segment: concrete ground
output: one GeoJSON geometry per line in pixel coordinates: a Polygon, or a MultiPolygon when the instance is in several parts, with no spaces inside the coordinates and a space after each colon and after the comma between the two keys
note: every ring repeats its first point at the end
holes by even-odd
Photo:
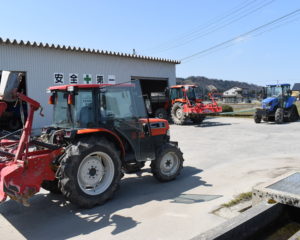
{"type": "Polygon", "coordinates": [[[291,170],[300,170],[300,122],[278,125],[271,123],[255,124],[252,119],[232,118],[212,118],[204,121],[202,125],[171,126],[171,139],[178,141],[185,158],[184,167],[181,175],[174,181],[167,183],[159,183],[150,175],[148,166],[139,174],[126,175],[122,180],[121,187],[113,199],[104,205],[88,210],[79,210],[65,202],[63,197],[42,192],[31,199],[32,206],[28,208],[22,206],[12,201],[8,201],[0,205],[0,228],[1,238],[8,239],[112,239],[133,240],[137,239],[150,240],[182,240],[191,238],[225,221],[225,219],[210,213],[223,203],[227,202],[239,193],[250,191],[254,185],[258,184],[291,170]]]}

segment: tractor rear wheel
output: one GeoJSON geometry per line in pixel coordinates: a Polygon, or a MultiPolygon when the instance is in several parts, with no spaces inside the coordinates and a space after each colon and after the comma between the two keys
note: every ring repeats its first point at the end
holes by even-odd
{"type": "Polygon", "coordinates": [[[254,118],[255,123],[260,123],[262,119],[262,117],[256,112],[255,111],[254,118]]]}
{"type": "Polygon", "coordinates": [[[121,168],[121,163],[118,152],[116,150],[113,144],[104,138],[86,138],[81,140],[69,148],[64,159],[62,161],[61,165],[59,185],[64,196],[72,203],[80,207],[87,208],[102,204],[112,197],[114,193],[117,189],[122,175],[121,168]]]}
{"type": "Polygon", "coordinates": [[[167,119],[168,117],[167,111],[163,108],[158,108],[155,112],[155,117],[158,118],[163,119],[167,119]]]}
{"type": "Polygon", "coordinates": [[[278,124],[282,124],[284,120],[284,113],[283,108],[277,108],[277,109],[275,113],[275,122],[278,124]]]}
{"type": "Polygon", "coordinates": [[[290,111],[289,117],[289,121],[291,122],[298,121],[299,117],[299,115],[296,105],[293,104],[289,111],[290,111]]]}
{"type": "Polygon", "coordinates": [[[176,103],[172,106],[171,113],[171,117],[173,122],[177,125],[183,125],[186,119],[186,116],[183,109],[183,105],[182,104],[177,102],[178,103],[176,103]]]}
{"type": "Polygon", "coordinates": [[[174,180],[180,173],[181,170],[183,166],[183,155],[179,148],[169,143],[164,145],[163,146],[158,153],[157,157],[158,158],[152,161],[151,162],[151,170],[155,178],[160,181],[163,182],[174,180]]]}

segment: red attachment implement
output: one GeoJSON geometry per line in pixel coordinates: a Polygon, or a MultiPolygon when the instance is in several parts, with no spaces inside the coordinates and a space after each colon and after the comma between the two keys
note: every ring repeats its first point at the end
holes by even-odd
{"type": "Polygon", "coordinates": [[[32,99],[18,92],[18,98],[23,101],[26,101],[30,106],[30,111],[26,123],[19,141],[13,141],[5,139],[1,141],[0,146],[0,203],[6,200],[7,196],[22,203],[26,206],[28,205],[27,199],[39,191],[41,185],[44,180],[55,180],[55,173],[51,166],[52,161],[63,153],[63,149],[58,147],[48,150],[29,151],[29,146],[31,145],[30,138],[32,127],[34,112],[40,108],[40,104],[32,99]]]}

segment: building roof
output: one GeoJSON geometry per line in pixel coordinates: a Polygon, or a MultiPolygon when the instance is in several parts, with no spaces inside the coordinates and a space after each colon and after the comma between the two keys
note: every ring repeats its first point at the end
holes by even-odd
{"type": "Polygon", "coordinates": [[[300,91],[300,83],[295,83],[292,89],[292,91],[300,91]]]}
{"type": "Polygon", "coordinates": [[[85,48],[70,46],[55,44],[51,44],[39,42],[33,42],[13,39],[14,40],[8,39],[4,39],[0,37],[0,45],[12,45],[27,46],[41,48],[55,49],[59,50],[70,51],[78,52],[91,53],[103,55],[122,57],[129,58],[145,60],[161,62],[176,64],[180,64],[180,61],[176,60],[146,56],[140,55],[108,51],[95,49],[85,48]]]}

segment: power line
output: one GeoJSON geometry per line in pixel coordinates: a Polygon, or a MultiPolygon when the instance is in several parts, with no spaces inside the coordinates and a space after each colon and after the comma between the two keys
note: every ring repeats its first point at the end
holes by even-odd
{"type": "Polygon", "coordinates": [[[251,34],[265,28],[274,24],[280,22],[284,19],[286,19],[300,12],[300,8],[296,10],[291,12],[283,16],[269,22],[253,29],[249,31],[238,36],[223,42],[201,51],[195,53],[189,56],[182,58],[181,61],[186,61],[184,60],[189,59],[202,54],[206,53],[223,46],[227,44],[236,42],[237,40],[242,39],[251,34]]]}
{"type": "Polygon", "coordinates": [[[252,1],[247,0],[246,1],[234,8],[220,16],[212,19],[204,24],[199,25],[194,29],[196,30],[190,30],[192,31],[181,34],[177,37],[175,39],[171,39],[163,43],[158,45],[155,47],[149,49],[147,50],[151,50],[166,46],[169,46],[169,44],[175,41],[180,40],[185,37],[193,34],[198,31],[206,28],[216,23],[217,22],[222,20],[230,15],[235,13],[246,7],[250,4],[258,0],[250,0],[252,1]]]}
{"type": "Polygon", "coordinates": [[[208,31],[199,35],[199,34],[196,35],[192,38],[180,44],[178,44],[174,46],[169,47],[162,51],[167,51],[176,48],[181,47],[188,44],[189,43],[198,39],[202,38],[215,32],[226,27],[227,26],[244,18],[251,14],[256,12],[270,4],[274,2],[276,0],[272,0],[258,7],[253,10],[242,15],[237,18],[235,18],[228,22],[220,26],[215,27],[208,31]]]}
{"type": "Polygon", "coordinates": [[[268,0],[265,2],[260,1],[257,5],[253,5],[258,0],[252,0],[251,2],[247,1],[223,15],[219,17],[214,20],[207,23],[196,28],[196,30],[183,34],[179,37],[169,41],[168,41],[163,44],[157,46],[151,49],[156,49],[161,52],[165,51],[185,45],[194,40],[204,37],[221,29],[253,13],[258,11],[263,8],[275,1],[276,0],[268,0]]]}

